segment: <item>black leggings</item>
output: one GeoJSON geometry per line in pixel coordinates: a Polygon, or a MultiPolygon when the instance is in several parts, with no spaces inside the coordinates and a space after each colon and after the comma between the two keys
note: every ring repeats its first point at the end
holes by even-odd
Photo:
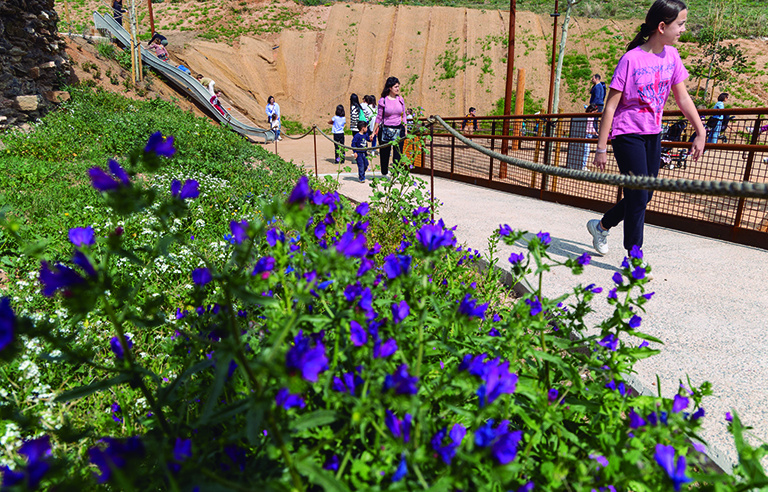
{"type": "Polygon", "coordinates": [[[400,139],[400,140],[397,144],[390,146],[382,147],[380,150],[380,166],[381,174],[385,176],[387,175],[389,170],[389,165],[390,155],[393,149],[394,151],[394,155],[392,160],[394,164],[399,164],[401,159],[402,151],[403,151],[404,139],[400,139]]]}
{"type": "Polygon", "coordinates": [[[345,135],[342,133],[338,134],[334,133],[333,136],[334,141],[338,143],[334,145],[335,158],[336,162],[343,160],[344,156],[344,151],[338,144],[344,145],[345,143],[345,135]]]}
{"type": "MultiPolygon", "coordinates": [[[[615,156],[620,172],[625,175],[648,176],[657,177],[660,165],[661,139],[660,134],[647,135],[633,134],[626,134],[615,137],[612,144],[615,156]]],[[[623,192],[624,197],[602,217],[602,227],[609,229],[624,221],[624,247],[628,251],[634,246],[643,247],[643,235],[646,207],[653,195],[653,191],[649,190],[631,189],[624,187],[623,192]]]]}

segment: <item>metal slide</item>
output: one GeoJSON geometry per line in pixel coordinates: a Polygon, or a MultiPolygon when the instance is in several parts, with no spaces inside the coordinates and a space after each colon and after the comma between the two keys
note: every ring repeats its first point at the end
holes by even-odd
{"type": "MultiPolygon", "coordinates": [[[[267,142],[274,141],[275,136],[273,131],[244,124],[233,117],[224,108],[224,115],[211,105],[209,91],[193,77],[175,66],[158,58],[153,53],[141,46],[140,49],[143,62],[162,74],[165,78],[172,82],[186,94],[208,109],[211,114],[222,124],[241,134],[263,139],[267,142]]],[[[130,46],[130,34],[110,16],[94,12],[93,17],[96,28],[108,30],[112,35],[126,47],[130,46]]]]}

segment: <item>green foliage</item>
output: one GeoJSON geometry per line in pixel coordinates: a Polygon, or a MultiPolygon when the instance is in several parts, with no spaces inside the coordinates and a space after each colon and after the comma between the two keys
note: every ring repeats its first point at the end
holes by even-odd
{"type": "MultiPolygon", "coordinates": [[[[524,96],[524,114],[533,114],[537,112],[542,112],[544,109],[545,102],[543,98],[534,98],[530,89],[526,89],[524,96]]],[[[493,110],[487,116],[500,116],[504,115],[504,106],[505,102],[504,98],[500,98],[495,103],[493,110]]],[[[514,92],[509,106],[514,109],[516,102],[516,95],[514,92]]]]}
{"type": "Polygon", "coordinates": [[[116,49],[114,44],[104,41],[99,41],[96,45],[97,52],[103,57],[109,59],[115,59],[115,53],[116,49]]]}
{"type": "Polygon", "coordinates": [[[449,36],[446,50],[438,55],[435,67],[439,69],[438,80],[446,80],[455,78],[459,71],[464,71],[468,65],[475,65],[474,58],[469,58],[465,55],[459,57],[459,40],[457,37],[449,36]]]}
{"type": "Polygon", "coordinates": [[[585,55],[571,52],[564,55],[563,60],[562,76],[568,87],[568,93],[571,94],[573,102],[583,97],[588,91],[589,83],[592,73],[588,59],[585,55]]]}

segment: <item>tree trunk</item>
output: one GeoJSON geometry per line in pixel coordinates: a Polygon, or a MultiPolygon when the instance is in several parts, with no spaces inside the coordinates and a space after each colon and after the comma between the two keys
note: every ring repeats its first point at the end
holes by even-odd
{"type": "Polygon", "coordinates": [[[562,28],[562,33],[558,52],[558,56],[555,77],[552,113],[556,113],[559,112],[559,96],[561,80],[561,74],[566,46],[568,29],[572,7],[582,0],[567,0],[567,6],[562,28]]]}

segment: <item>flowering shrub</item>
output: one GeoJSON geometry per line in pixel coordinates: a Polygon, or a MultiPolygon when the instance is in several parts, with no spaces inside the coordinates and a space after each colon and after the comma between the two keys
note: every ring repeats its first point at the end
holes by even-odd
{"type": "MultiPolygon", "coordinates": [[[[749,448],[741,439],[742,427],[735,414],[731,423],[743,461],[733,476],[707,472],[701,445],[691,442],[705,415],[700,401],[710,388],[681,386],[674,400],[633,395],[623,380],[636,361],[657,353],[645,341],[659,341],[642,333],[642,313],[653,295],[644,291],[647,281],[641,251],[635,249],[611,281],[607,299],[616,310],[597,326],[599,334],[588,336],[584,319],[601,287],[577,285],[568,298],[548,299],[540,291],[545,272],[558,265],[578,273],[591,261],[586,254],[559,264],[548,256],[549,234],[541,232],[508,259],[517,277],[534,277],[537,290],[511,305],[498,304],[495,288],[481,289],[465,275],[476,256],[458,248],[453,230],[430,220],[419,204],[402,198],[387,213],[398,214],[404,237],[396,251],[385,253],[370,233],[369,204],[349,205],[336,193],[317,190],[302,176],[288,195],[276,199],[243,221],[225,219],[230,233],[224,257],[204,255],[174,223],[193,220],[201,187],[193,178],[176,177],[163,189],[145,189],[135,180],[142,166],[155,168],[173,153],[171,141],[156,134],[127,163],[89,170],[90,181],[125,222],[136,214],[152,214],[153,243],[133,249],[121,225],[103,235],[88,227],[73,228],[67,233],[73,249],[68,262],[41,262],[38,276],[42,293],[57,300],[70,318],[28,313],[8,298],[0,299],[0,352],[9,381],[22,381],[29,348],[37,347],[38,362],[64,368],[46,389],[57,414],[41,421],[40,409],[20,406],[29,390],[24,384],[3,388],[2,425],[25,440],[2,468],[2,488],[91,488],[104,483],[118,489],[227,490],[305,489],[566,490],[682,490],[695,481],[711,491],[766,486],[759,460],[766,450],[749,448]],[[172,260],[172,248],[187,248],[198,256],[176,280],[190,285],[180,302],[169,292],[148,292],[143,269],[172,260]],[[89,417],[74,422],[67,416],[74,410],[89,417]]],[[[499,241],[520,245],[524,234],[502,225],[489,241],[493,252],[499,241]]]]}

